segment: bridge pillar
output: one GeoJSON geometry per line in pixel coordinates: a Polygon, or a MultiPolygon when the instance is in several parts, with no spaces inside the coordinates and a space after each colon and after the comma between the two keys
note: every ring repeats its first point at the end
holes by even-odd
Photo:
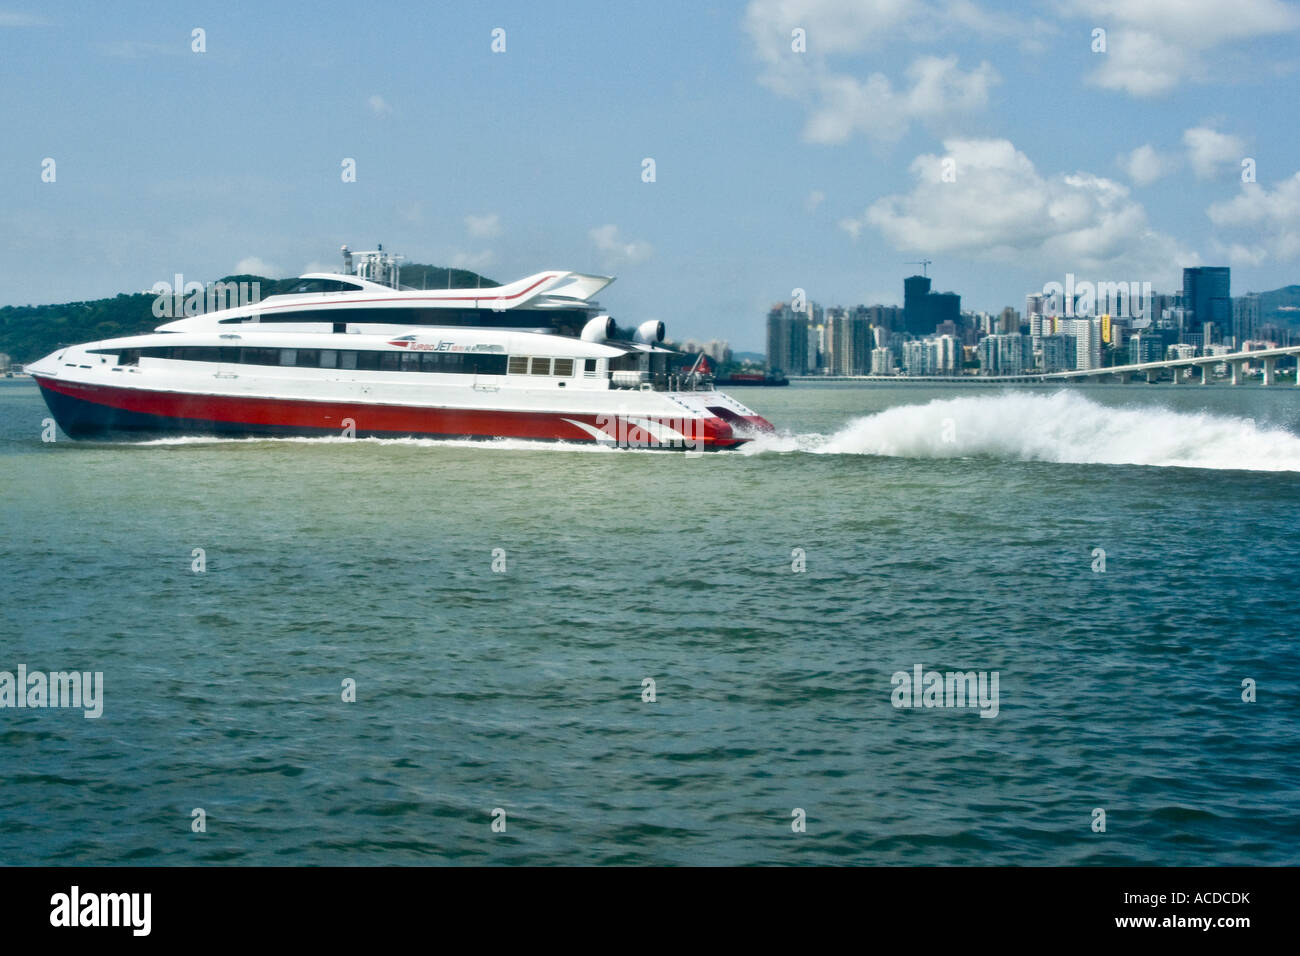
{"type": "Polygon", "coordinates": [[[1245,363],[1243,360],[1230,363],[1231,373],[1231,384],[1235,386],[1242,384],[1244,379],[1245,363]]]}
{"type": "Polygon", "coordinates": [[[1146,372],[1146,380],[1148,384],[1154,384],[1158,381],[1159,375],[1159,370],[1155,369],[1148,369],[1146,372]]]}
{"type": "Polygon", "coordinates": [[[1271,357],[1263,359],[1264,371],[1263,384],[1266,386],[1274,384],[1274,374],[1276,359],[1271,357]]]}
{"type": "Polygon", "coordinates": [[[1182,368],[1175,366],[1171,370],[1173,375],[1172,380],[1173,385],[1180,384],[1182,380],[1181,377],[1182,368]]]}
{"type": "Polygon", "coordinates": [[[1213,378],[1212,367],[1212,363],[1203,363],[1200,365],[1201,373],[1201,385],[1208,385],[1212,383],[1213,378]]]}

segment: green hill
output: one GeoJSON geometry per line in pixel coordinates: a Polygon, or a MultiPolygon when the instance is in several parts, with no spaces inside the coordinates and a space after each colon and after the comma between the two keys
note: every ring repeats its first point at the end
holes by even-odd
{"type": "MultiPolygon", "coordinates": [[[[156,296],[150,293],[123,294],[110,298],[56,305],[26,306],[6,306],[0,309],[0,352],[9,354],[13,362],[20,364],[32,362],[64,345],[150,332],[168,320],[156,318],[152,310],[156,296]]],[[[401,283],[412,288],[426,289],[493,287],[499,284],[470,271],[419,264],[408,264],[401,267],[401,283]]],[[[296,278],[276,279],[247,275],[222,277],[221,282],[259,282],[261,298],[265,298],[288,286],[296,278]]]]}
{"type": "Polygon", "coordinates": [[[1260,320],[1262,324],[1274,324],[1294,330],[1300,328],[1300,285],[1292,285],[1260,294],[1260,320]]]}

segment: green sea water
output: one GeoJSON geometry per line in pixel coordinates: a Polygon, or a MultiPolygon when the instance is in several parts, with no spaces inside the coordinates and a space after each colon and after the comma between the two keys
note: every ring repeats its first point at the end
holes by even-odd
{"type": "Polygon", "coordinates": [[[1300,388],[1162,386],[997,389],[812,385],[736,392],[781,432],[736,452],[698,456],[501,442],[171,439],[134,445],[40,440],[45,407],[30,381],[0,382],[0,670],[102,672],[103,716],[87,720],[78,709],[0,708],[0,864],[481,864],[1292,864],[1300,862],[1300,656],[1295,643],[1300,546],[1300,388]],[[997,716],[969,707],[896,707],[894,674],[923,671],[998,673],[997,716]]]}

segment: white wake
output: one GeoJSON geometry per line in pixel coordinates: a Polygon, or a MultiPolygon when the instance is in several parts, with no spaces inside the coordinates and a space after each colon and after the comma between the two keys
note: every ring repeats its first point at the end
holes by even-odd
{"type": "Polygon", "coordinates": [[[1013,393],[932,401],[926,404],[901,406],[851,421],[834,434],[777,435],[764,437],[744,447],[745,454],[798,451],[820,454],[852,454],[924,459],[981,458],[1062,463],[1124,464],[1251,471],[1300,471],[1300,437],[1282,427],[1260,425],[1251,419],[1206,413],[1181,412],[1159,407],[1111,407],[1093,402],[1075,392],[1063,391],[1050,395],[1013,393]]]}

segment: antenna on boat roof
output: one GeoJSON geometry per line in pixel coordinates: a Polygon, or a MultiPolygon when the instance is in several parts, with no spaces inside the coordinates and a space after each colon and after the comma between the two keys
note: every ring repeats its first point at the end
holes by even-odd
{"type": "Polygon", "coordinates": [[[400,261],[406,257],[393,255],[383,251],[381,243],[375,251],[351,251],[346,245],[342,249],[346,271],[363,279],[396,289],[400,288],[400,261]]]}

